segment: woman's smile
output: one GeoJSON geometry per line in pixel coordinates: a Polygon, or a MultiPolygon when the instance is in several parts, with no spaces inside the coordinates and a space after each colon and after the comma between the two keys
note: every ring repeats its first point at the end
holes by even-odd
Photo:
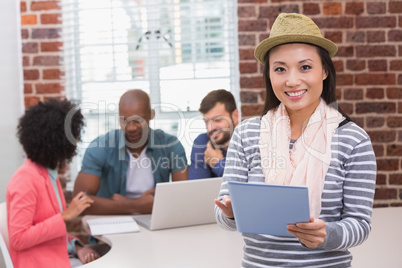
{"type": "Polygon", "coordinates": [[[298,91],[285,91],[285,94],[289,96],[289,98],[294,100],[302,98],[307,91],[308,90],[300,90],[298,91]]]}

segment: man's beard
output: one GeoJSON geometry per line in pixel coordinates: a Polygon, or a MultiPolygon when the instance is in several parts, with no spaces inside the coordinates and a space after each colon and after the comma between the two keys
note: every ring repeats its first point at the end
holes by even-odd
{"type": "Polygon", "coordinates": [[[220,132],[223,133],[223,137],[218,140],[211,139],[211,143],[215,146],[219,147],[223,147],[222,146],[227,144],[227,142],[229,142],[231,137],[230,130],[226,130],[228,131],[224,131],[220,132]]]}
{"type": "Polygon", "coordinates": [[[132,149],[137,149],[142,147],[146,145],[147,144],[147,140],[148,136],[143,134],[145,133],[143,132],[142,132],[139,138],[138,138],[134,140],[130,140],[127,133],[125,135],[125,142],[126,146],[132,149]]]}

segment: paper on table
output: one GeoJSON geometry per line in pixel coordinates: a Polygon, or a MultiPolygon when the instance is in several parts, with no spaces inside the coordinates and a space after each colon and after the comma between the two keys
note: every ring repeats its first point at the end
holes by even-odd
{"type": "Polygon", "coordinates": [[[128,216],[121,216],[117,217],[105,217],[86,220],[92,235],[116,234],[118,233],[139,232],[139,228],[136,222],[132,217],[128,216]]]}

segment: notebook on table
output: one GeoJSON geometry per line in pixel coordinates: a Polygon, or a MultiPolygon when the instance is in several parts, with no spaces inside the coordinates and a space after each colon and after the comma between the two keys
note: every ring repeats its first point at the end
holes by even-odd
{"type": "Polygon", "coordinates": [[[130,216],[111,216],[107,217],[97,217],[86,221],[88,225],[91,235],[119,234],[122,233],[138,232],[139,228],[137,224],[134,219],[130,216]]]}
{"type": "Polygon", "coordinates": [[[302,222],[310,222],[309,204],[308,193],[308,188],[303,186],[293,186],[275,185],[259,183],[228,182],[228,187],[237,228],[240,233],[262,234],[275,235],[280,236],[295,237],[287,231],[287,225],[302,222]]]}
{"type": "Polygon", "coordinates": [[[214,200],[218,197],[222,181],[221,177],[217,178],[212,178],[193,180],[180,181],[167,183],[159,183],[156,185],[155,196],[153,205],[152,214],[144,215],[136,215],[134,218],[138,224],[150,230],[155,230],[172,228],[196,225],[212,223],[216,222],[214,210],[215,205],[214,200]]]}

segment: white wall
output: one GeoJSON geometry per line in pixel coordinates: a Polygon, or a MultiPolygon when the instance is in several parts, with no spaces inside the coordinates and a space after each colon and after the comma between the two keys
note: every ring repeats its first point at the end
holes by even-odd
{"type": "Polygon", "coordinates": [[[14,172],[23,161],[23,151],[16,137],[16,128],[18,121],[24,110],[23,101],[23,85],[22,70],[20,12],[20,1],[12,0],[1,1],[0,8],[0,107],[0,202],[5,201],[5,195],[7,183],[14,172]]]}

